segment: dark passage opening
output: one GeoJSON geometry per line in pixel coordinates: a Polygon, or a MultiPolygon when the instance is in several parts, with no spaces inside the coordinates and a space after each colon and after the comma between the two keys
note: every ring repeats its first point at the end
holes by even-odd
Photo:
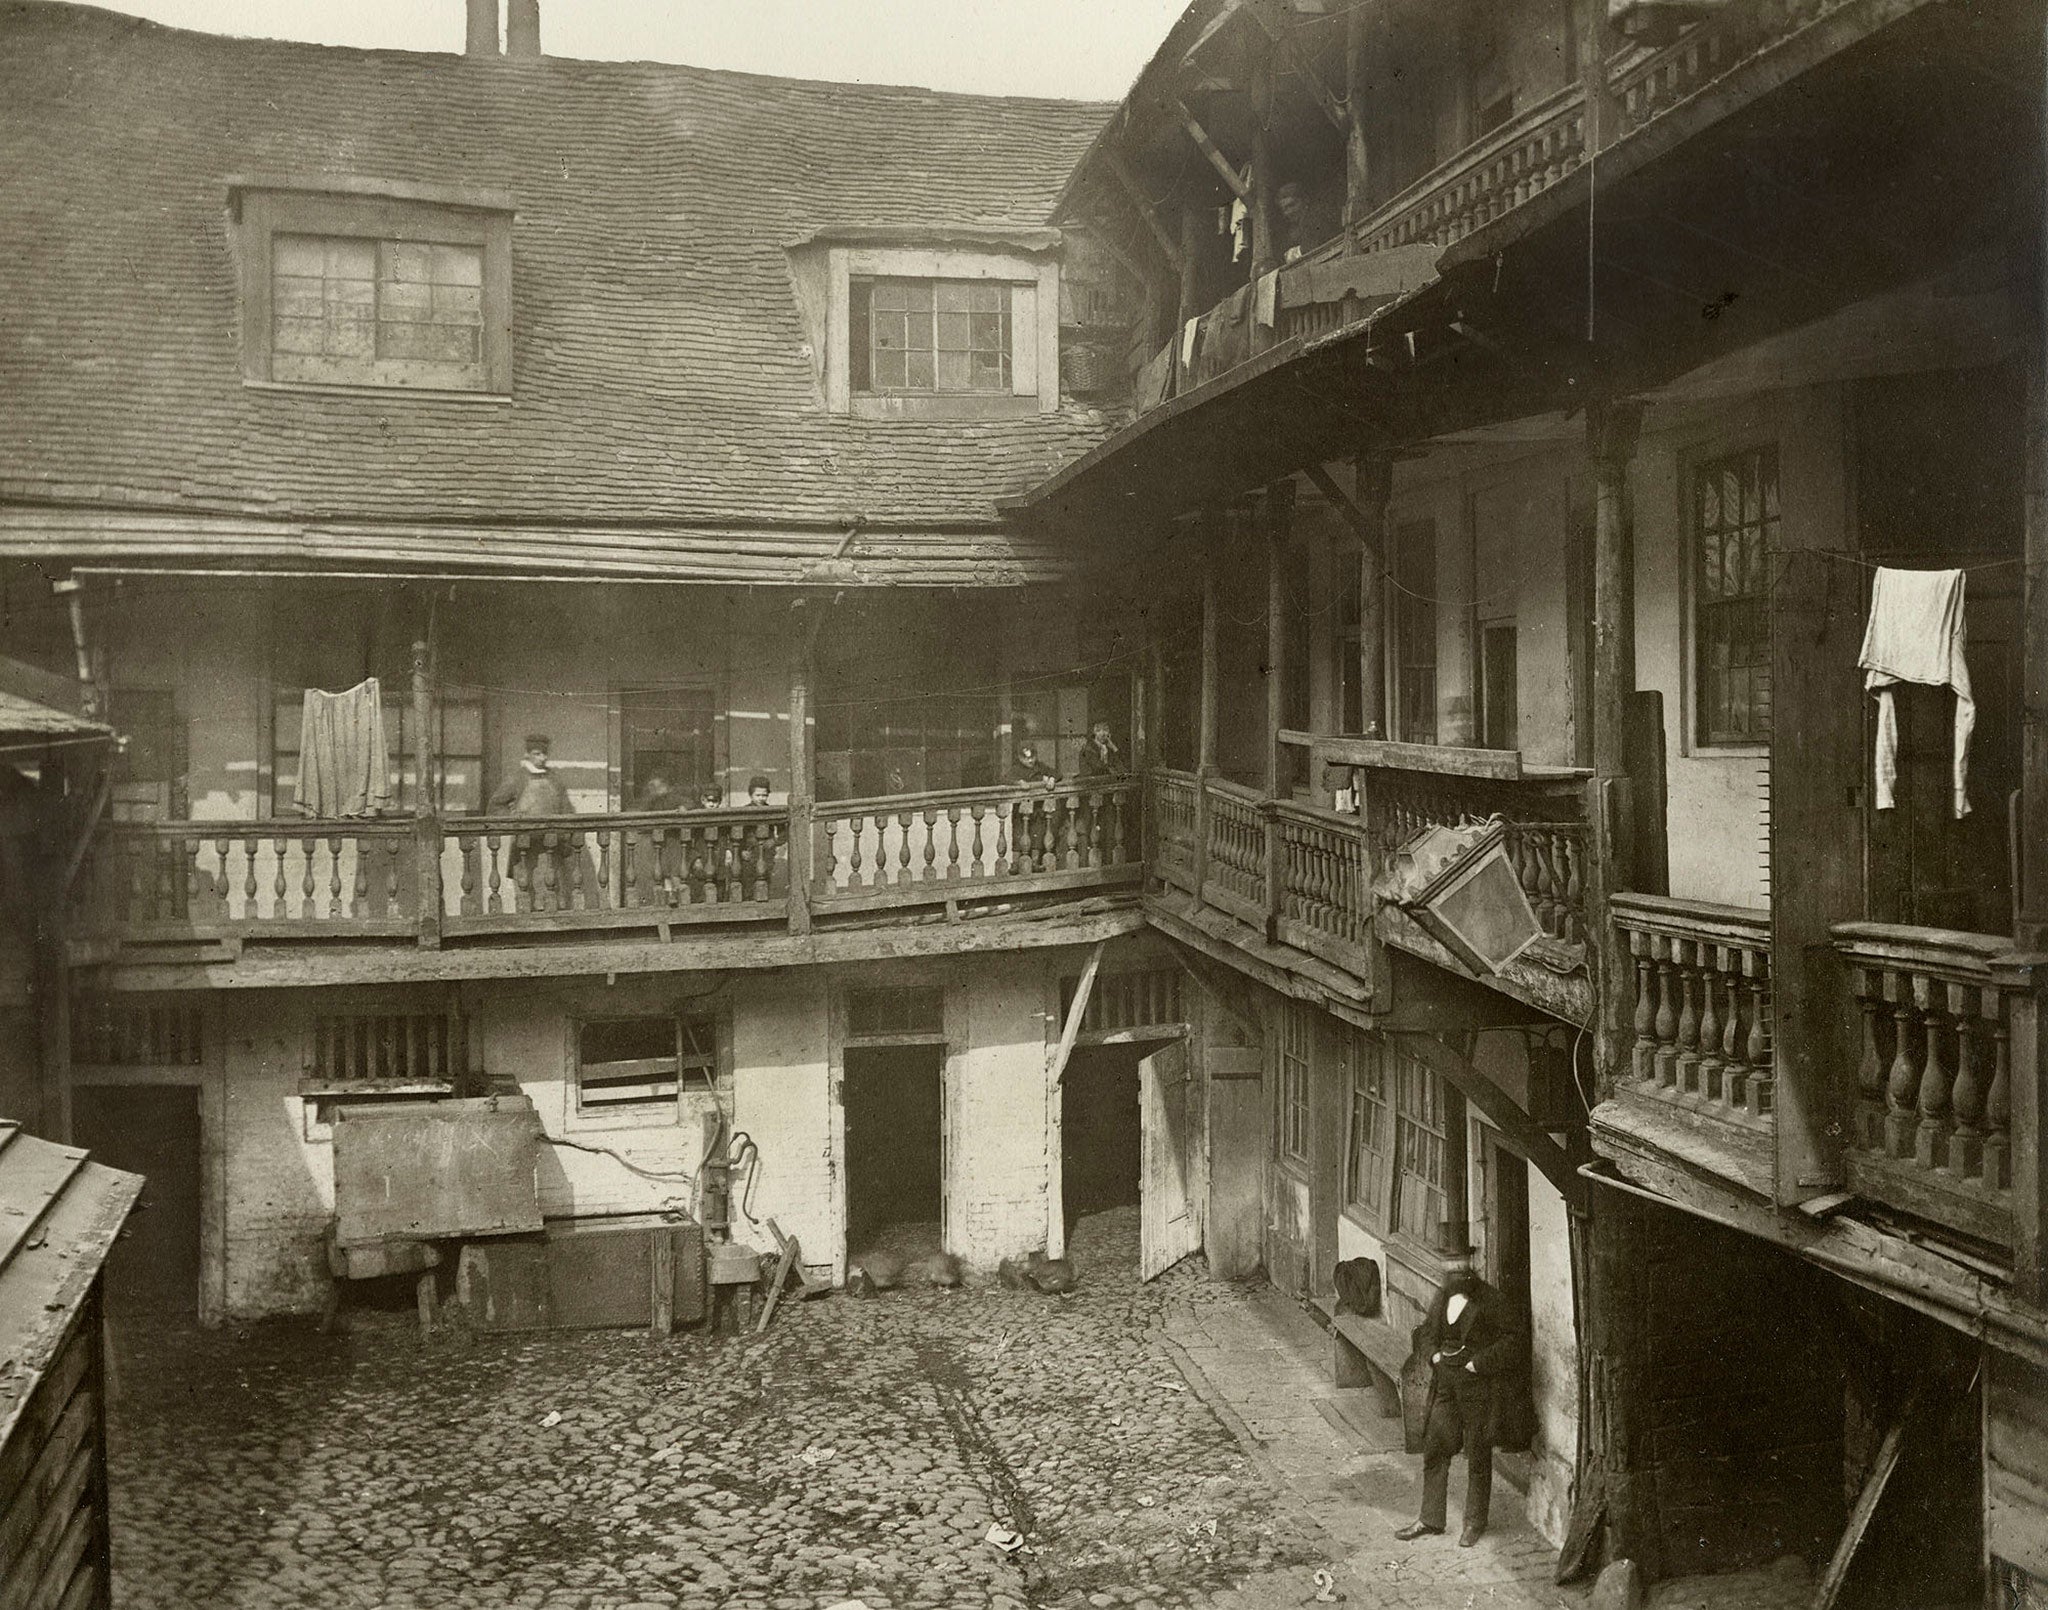
{"type": "Polygon", "coordinates": [[[905,1227],[927,1227],[935,1249],[942,1217],[942,1076],[945,1051],[941,1044],[847,1048],[843,1095],[845,1120],[848,1253],[856,1262],[863,1251],[905,1227]]]}
{"type": "Polygon", "coordinates": [[[196,1313],[200,1265],[200,1114],[198,1089],[188,1086],[80,1086],[73,1090],[73,1139],[99,1163],[144,1175],[146,1181],[135,1213],[111,1251],[105,1277],[109,1308],[117,1314],[140,1311],[196,1313]]]}
{"type": "Polygon", "coordinates": [[[1113,1208],[1140,1205],[1141,1133],[1139,1060],[1148,1047],[1121,1045],[1075,1046],[1061,1083],[1064,1222],[1070,1236],[1080,1218],[1113,1208]]]}

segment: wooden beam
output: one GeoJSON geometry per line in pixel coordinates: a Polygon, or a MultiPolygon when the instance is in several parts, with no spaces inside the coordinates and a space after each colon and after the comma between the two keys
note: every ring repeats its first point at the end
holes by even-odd
{"type": "Polygon", "coordinates": [[[795,621],[796,637],[790,668],[788,704],[790,756],[790,776],[787,800],[790,815],[788,920],[792,936],[809,936],[812,926],[811,896],[815,870],[814,789],[810,699],[815,643],[823,623],[822,606],[813,603],[803,611],[814,618],[795,621]]]}
{"type": "MultiPolygon", "coordinates": [[[[2016,936],[2027,949],[2048,950],[2048,276],[2036,275],[2025,458],[2025,517],[2022,616],[2022,755],[2016,936]]],[[[2032,67],[2037,86],[2048,69],[2048,20],[2043,23],[2043,51],[2032,67]]],[[[2048,214],[2034,227],[2048,236],[2048,214]]],[[[2036,193],[2048,176],[2035,172],[2036,193]]]]}
{"type": "Polygon", "coordinates": [[[1436,1035],[1401,1031],[1390,1037],[1456,1090],[1499,1129],[1515,1150],[1550,1181],[1569,1205],[1583,1200],[1584,1183],[1564,1148],[1467,1058],[1436,1035]]]}
{"type": "Polygon", "coordinates": [[[83,820],[73,836],[66,855],[59,889],[61,894],[69,894],[111,800],[112,784],[112,769],[102,769],[99,773],[83,820]]]}
{"type": "Polygon", "coordinates": [[[1392,456],[1382,450],[1361,453],[1354,467],[1355,508],[1378,538],[1368,543],[1363,535],[1359,574],[1360,670],[1360,697],[1362,732],[1375,738],[1388,730],[1386,686],[1388,613],[1386,605],[1386,584],[1392,565],[1387,520],[1392,481],[1392,456]]]}
{"type": "MultiPolygon", "coordinates": [[[[1265,534],[1264,550],[1267,575],[1266,728],[1264,745],[1263,790],[1267,802],[1281,796],[1283,759],[1280,735],[1286,725],[1287,633],[1286,571],[1295,487],[1290,479],[1269,485],[1263,505],[1265,534]]],[[[1279,819],[1270,809],[1264,814],[1265,930],[1267,939],[1276,938],[1284,901],[1284,848],[1279,819]]]]}
{"type": "Polygon", "coordinates": [[[1219,669],[1218,652],[1220,605],[1218,594],[1218,570],[1219,558],[1215,515],[1209,514],[1203,520],[1198,751],[1196,775],[1194,870],[1198,897],[1205,884],[1208,858],[1209,781],[1215,764],[1219,669]]]}
{"type": "Polygon", "coordinates": [[[1086,960],[1064,1022],[1061,1038],[1054,1053],[1049,1073],[1050,1082],[1057,1084],[1062,1081],[1088,1005],[1106,946],[1106,941],[1096,943],[1086,960]]]}
{"type": "Polygon", "coordinates": [[[1184,104],[1174,101],[1172,106],[1190,137],[1235,196],[1249,206],[1252,200],[1252,186],[1233,166],[1184,104]]]}
{"type": "Polygon", "coordinates": [[[1125,162],[1114,150],[1105,150],[1103,154],[1105,165],[1135,207],[1167,262],[1178,274],[1183,260],[1181,247],[1160,219],[1156,209],[1125,162]]]}
{"type": "MultiPolygon", "coordinates": [[[[1203,241],[1202,218],[1203,209],[1191,201],[1183,205],[1180,221],[1182,248],[1179,267],[1180,275],[1175,327],[1173,334],[1176,374],[1180,371],[1185,327],[1188,321],[1200,315],[1204,310],[1199,301],[1201,294],[1200,271],[1203,241]]],[[[1192,383],[1189,377],[1181,376],[1181,390],[1192,383]]]]}
{"type": "Polygon", "coordinates": [[[1834,1610],[1850,1568],[1902,1455],[1905,1431],[1918,1412],[1922,1391],[1918,1385],[1889,1423],[1844,1529],[1812,1599],[1812,1610],[1834,1610]]]}
{"type": "Polygon", "coordinates": [[[1371,159],[1365,131],[1369,109],[1366,90],[1368,71],[1368,6],[1354,3],[1346,14],[1346,71],[1345,92],[1346,184],[1343,220],[1347,228],[1359,222],[1371,213],[1371,159]]]}
{"type": "Polygon", "coordinates": [[[1305,465],[1303,472],[1374,558],[1384,561],[1384,504],[1376,515],[1368,512],[1351,494],[1347,494],[1323,464],[1305,465]]]}
{"type": "MultiPolygon", "coordinates": [[[[1277,265],[1279,256],[1277,232],[1277,171],[1272,131],[1276,93],[1274,64],[1269,54],[1255,63],[1252,89],[1253,119],[1250,196],[1247,201],[1251,226],[1250,276],[1255,282],[1277,265]]],[[[1252,351],[1261,350],[1260,326],[1255,315],[1248,324],[1252,351]]]]}

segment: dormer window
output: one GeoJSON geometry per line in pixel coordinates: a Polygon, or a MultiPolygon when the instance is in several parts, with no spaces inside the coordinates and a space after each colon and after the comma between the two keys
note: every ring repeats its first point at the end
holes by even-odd
{"type": "Polygon", "coordinates": [[[370,188],[354,181],[319,181],[302,189],[282,181],[274,185],[238,184],[232,193],[239,210],[245,380],[293,388],[369,388],[449,395],[502,396],[510,391],[510,208],[497,198],[407,186],[370,188]]]}
{"type": "Polygon", "coordinates": [[[937,228],[922,236],[891,229],[844,229],[811,237],[791,248],[792,277],[825,407],[833,413],[874,420],[977,421],[1025,417],[1057,410],[1060,402],[1060,233],[1042,226],[962,225],[937,228]]]}
{"type": "Polygon", "coordinates": [[[857,277],[850,284],[852,390],[863,394],[1010,394],[1013,382],[1011,285],[1000,281],[857,277]]]}

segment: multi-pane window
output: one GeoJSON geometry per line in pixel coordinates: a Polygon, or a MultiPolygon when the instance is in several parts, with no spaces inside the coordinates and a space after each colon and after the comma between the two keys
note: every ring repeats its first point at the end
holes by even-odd
{"type": "Polygon", "coordinates": [[[79,992],[72,997],[70,1018],[71,1060],[80,1066],[199,1066],[204,1058],[204,1015],[202,1007],[188,1002],[139,1001],[79,992]]]}
{"type": "Polygon", "coordinates": [[[1345,1196],[1348,1204],[1361,1210],[1376,1227],[1383,1223],[1388,1159],[1393,1144],[1392,1121],[1388,1108],[1381,1043],[1355,1031],[1344,1039],[1349,1069],[1349,1138],[1346,1163],[1345,1196]]]}
{"type": "Polygon", "coordinates": [[[1291,1003],[1281,1009],[1277,1089],[1278,1102],[1277,1123],[1279,1149],[1284,1158],[1300,1162],[1307,1160],[1309,1143],[1308,1107],[1314,1022],[1308,1008],[1291,1003]]]}
{"type": "Polygon", "coordinates": [[[664,798],[696,806],[701,789],[718,781],[716,696],[711,688],[701,687],[624,692],[619,697],[622,806],[627,809],[664,808],[664,798]]]}
{"type": "Polygon", "coordinates": [[[901,986],[854,990],[849,993],[847,1003],[847,1031],[850,1036],[865,1038],[905,1038],[920,1039],[944,1036],[944,990],[936,986],[901,986]]]}
{"type": "Polygon", "coordinates": [[[271,378],[278,381],[355,383],[479,390],[484,386],[484,249],[481,245],[341,236],[279,233],[271,241],[271,378]]]}
{"type": "Polygon", "coordinates": [[[1438,666],[1436,530],[1433,519],[1402,523],[1397,529],[1392,580],[1396,666],[1397,727],[1394,736],[1403,742],[1434,743],[1437,738],[1437,676],[1438,666]]]}
{"type": "Polygon", "coordinates": [[[709,1017],[646,1017],[587,1019],[577,1026],[576,1108],[579,1114],[655,1115],[673,1113],[683,1091],[712,1095],[725,1088],[718,1052],[716,1021],[709,1017]]]}
{"type": "Polygon", "coordinates": [[[1445,1105],[1441,1080],[1418,1060],[1397,1051],[1394,1055],[1397,1174],[1395,1183],[1394,1228],[1406,1236],[1433,1242],[1444,1219],[1446,1135],[1445,1105]]]}
{"type": "Polygon", "coordinates": [[[852,390],[867,393],[1008,394],[1012,389],[1011,287],[1003,281],[855,277],[850,283],[852,390]]]}
{"type": "Polygon", "coordinates": [[[1768,602],[1770,557],[1777,546],[1780,514],[1776,449],[1762,446],[1697,465],[1693,474],[1691,515],[1694,595],[1694,668],[1697,740],[1704,745],[1763,743],[1770,735],[1771,652],[1768,602]]]}

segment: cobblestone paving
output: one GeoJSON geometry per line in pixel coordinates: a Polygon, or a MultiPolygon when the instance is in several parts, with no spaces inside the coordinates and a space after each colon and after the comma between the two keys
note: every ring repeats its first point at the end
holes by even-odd
{"type": "Polygon", "coordinates": [[[930,1607],[1295,1605],[1315,1601],[1324,1548],[1159,1348],[1160,1315],[1252,1300],[1186,1266],[1145,1287],[1134,1281],[1131,1215],[1086,1222],[1075,1240],[1083,1286],[1066,1300],[994,1289],[902,1291],[864,1302],[840,1296],[790,1309],[758,1340],[682,1338],[658,1346],[639,1333],[555,1334],[425,1346],[395,1317],[375,1316],[331,1337],[291,1323],[209,1334],[123,1336],[112,1434],[118,1610],[517,1606],[585,1610],[653,1606],[815,1610],[854,1597],[876,1610],[930,1607]],[[992,1521],[1024,1533],[1026,1548],[1008,1556],[984,1539],[992,1521]]]}

